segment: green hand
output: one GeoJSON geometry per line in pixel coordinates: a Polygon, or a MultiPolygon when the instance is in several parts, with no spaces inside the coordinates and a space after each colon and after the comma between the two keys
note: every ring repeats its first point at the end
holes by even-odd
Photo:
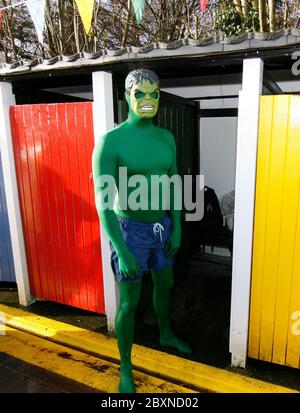
{"type": "Polygon", "coordinates": [[[139,264],[137,260],[133,254],[128,250],[127,251],[123,251],[117,254],[119,262],[119,267],[120,271],[125,277],[126,278],[134,278],[138,275],[139,271],[139,264]]]}

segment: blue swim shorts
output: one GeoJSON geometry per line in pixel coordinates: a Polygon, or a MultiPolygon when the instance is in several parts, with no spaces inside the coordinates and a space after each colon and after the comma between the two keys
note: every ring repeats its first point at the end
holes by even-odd
{"type": "Polygon", "coordinates": [[[165,215],[159,222],[153,223],[146,223],[118,217],[119,224],[122,236],[125,241],[128,248],[136,258],[138,260],[140,269],[138,276],[134,278],[126,278],[119,270],[118,258],[113,246],[110,242],[111,253],[111,263],[113,271],[118,282],[135,282],[141,279],[144,273],[152,270],[157,271],[172,267],[174,262],[174,257],[165,257],[165,249],[166,243],[171,234],[172,222],[169,216],[165,215]]]}

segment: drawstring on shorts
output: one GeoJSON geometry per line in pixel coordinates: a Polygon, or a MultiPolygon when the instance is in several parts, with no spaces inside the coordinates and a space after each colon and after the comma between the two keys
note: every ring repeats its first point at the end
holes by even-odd
{"type": "Polygon", "coordinates": [[[158,233],[160,234],[160,240],[162,244],[162,231],[164,231],[164,227],[160,223],[156,223],[154,224],[153,225],[153,232],[156,237],[157,232],[158,233]]]}

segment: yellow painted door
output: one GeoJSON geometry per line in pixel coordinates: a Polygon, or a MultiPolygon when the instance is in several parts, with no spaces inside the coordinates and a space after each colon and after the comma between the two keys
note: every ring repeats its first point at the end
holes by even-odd
{"type": "Polygon", "coordinates": [[[261,96],[257,168],[252,275],[250,317],[248,357],[294,367],[300,369],[300,96],[280,95],[282,96],[261,96]]]}

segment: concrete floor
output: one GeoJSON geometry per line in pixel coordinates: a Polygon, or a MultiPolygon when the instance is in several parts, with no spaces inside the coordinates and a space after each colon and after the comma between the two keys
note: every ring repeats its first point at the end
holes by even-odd
{"type": "MultiPolygon", "coordinates": [[[[226,367],[230,364],[229,342],[230,303],[231,285],[231,259],[226,257],[201,256],[192,261],[189,274],[185,278],[176,280],[172,299],[171,318],[174,331],[184,340],[190,344],[193,351],[191,355],[184,357],[218,367],[226,367]]],[[[144,282],[139,310],[137,315],[136,340],[140,345],[146,343],[152,347],[159,349],[157,343],[158,331],[153,312],[151,302],[152,281],[149,275],[144,282]]]]}

